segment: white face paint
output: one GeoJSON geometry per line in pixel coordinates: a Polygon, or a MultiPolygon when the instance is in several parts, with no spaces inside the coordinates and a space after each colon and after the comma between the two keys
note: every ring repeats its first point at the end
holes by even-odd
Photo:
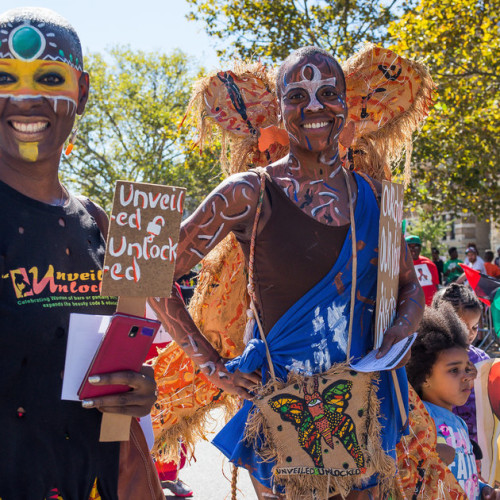
{"type": "Polygon", "coordinates": [[[34,95],[3,94],[0,93],[0,99],[4,98],[9,99],[15,103],[21,103],[25,101],[33,100],[37,100],[41,98],[45,98],[50,104],[55,113],[57,113],[58,109],[59,102],[66,103],[67,107],[66,114],[69,115],[76,115],[77,103],[74,99],[62,95],[60,96],[34,95]]]}
{"type": "Polygon", "coordinates": [[[316,111],[323,109],[323,105],[317,98],[317,93],[320,88],[329,85],[336,86],[336,77],[332,77],[325,79],[322,78],[321,71],[313,64],[306,64],[301,71],[302,80],[298,82],[286,84],[286,92],[288,93],[290,90],[299,88],[304,90],[308,93],[309,99],[308,105],[304,108],[305,110],[316,111]],[[307,68],[311,69],[313,73],[312,79],[310,80],[306,78],[305,73],[307,68]]]}

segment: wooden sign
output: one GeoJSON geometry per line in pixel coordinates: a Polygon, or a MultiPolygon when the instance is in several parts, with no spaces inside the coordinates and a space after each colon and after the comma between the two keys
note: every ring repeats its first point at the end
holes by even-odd
{"type": "Polygon", "coordinates": [[[134,182],[118,181],[116,185],[104,264],[104,271],[101,294],[105,295],[133,297],[170,297],[177,251],[177,246],[185,192],[184,188],[134,182]]]}
{"type": "Polygon", "coordinates": [[[395,316],[397,304],[400,267],[400,256],[403,212],[403,185],[382,181],[382,195],[379,234],[379,251],[378,266],[375,335],[374,349],[380,347],[385,331],[391,326],[395,316]]]}

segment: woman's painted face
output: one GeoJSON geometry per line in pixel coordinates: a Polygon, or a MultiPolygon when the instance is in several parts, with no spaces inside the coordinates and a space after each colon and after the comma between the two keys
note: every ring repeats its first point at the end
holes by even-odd
{"type": "Polygon", "coordinates": [[[345,98],[345,86],[341,68],[330,59],[322,54],[315,54],[301,58],[295,63],[289,65],[286,69],[283,80],[279,82],[281,97],[281,111],[285,127],[290,137],[291,143],[296,143],[299,147],[312,151],[322,151],[337,145],[339,135],[345,123],[347,116],[347,108],[345,98]]]}
{"type": "Polygon", "coordinates": [[[70,51],[68,42],[58,33],[45,33],[30,25],[23,25],[11,30],[0,29],[3,37],[7,31],[8,49],[7,53],[0,50],[0,154],[30,162],[40,160],[60,150],[71,131],[76,114],[82,112],[85,102],[81,102],[82,95],[86,95],[88,90],[86,78],[82,78],[82,72],[65,57],[70,51]],[[45,58],[37,58],[42,48],[51,43],[58,49],[56,56],[46,49],[43,53],[45,58]]]}

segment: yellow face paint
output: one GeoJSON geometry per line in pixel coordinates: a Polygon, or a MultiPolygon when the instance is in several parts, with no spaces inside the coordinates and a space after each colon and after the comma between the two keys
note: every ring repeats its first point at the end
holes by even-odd
{"type": "MultiPolygon", "coordinates": [[[[50,103],[55,113],[61,113],[71,116],[76,114],[79,92],[79,80],[82,73],[67,64],[58,61],[36,60],[28,62],[16,59],[0,59],[0,99],[11,99],[16,102],[43,97],[50,103]]],[[[38,142],[26,142],[18,141],[19,154],[27,161],[34,162],[38,160],[38,142]]]]}
{"type": "Polygon", "coordinates": [[[37,60],[29,62],[13,59],[0,59],[0,72],[9,75],[12,82],[0,83],[0,98],[9,98],[19,99],[42,96],[48,98],[52,103],[56,112],[59,104],[65,101],[70,112],[75,113],[78,100],[80,72],[67,64],[55,61],[37,60]],[[54,76],[61,79],[61,83],[53,84],[54,76]]]}
{"type": "Polygon", "coordinates": [[[21,155],[26,161],[35,162],[38,158],[38,142],[19,142],[19,151],[21,155]]]}

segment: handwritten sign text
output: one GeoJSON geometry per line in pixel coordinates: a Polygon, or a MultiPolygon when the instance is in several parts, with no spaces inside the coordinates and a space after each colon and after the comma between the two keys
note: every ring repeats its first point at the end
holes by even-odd
{"type": "Polygon", "coordinates": [[[379,235],[379,250],[375,328],[375,343],[374,348],[380,347],[384,333],[392,324],[396,312],[400,266],[400,256],[403,210],[403,189],[402,185],[384,181],[382,187],[382,196],[379,235]]]}
{"type": "Polygon", "coordinates": [[[181,188],[151,184],[118,181],[115,190],[104,267],[102,295],[145,296],[170,296],[177,251],[180,223],[182,215],[185,190],[181,188]]]}

